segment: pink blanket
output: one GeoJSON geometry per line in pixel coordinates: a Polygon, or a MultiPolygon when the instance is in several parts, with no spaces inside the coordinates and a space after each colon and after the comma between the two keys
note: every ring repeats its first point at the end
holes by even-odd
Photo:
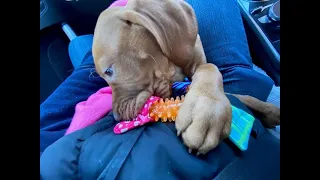
{"type": "MultiPolygon", "coordinates": [[[[96,122],[112,110],[112,91],[110,87],[105,87],[93,94],[85,101],[81,102],[77,104],[74,116],[70,125],[66,132],[65,136],[66,135],[86,127],[96,122]]],[[[117,124],[114,128],[114,133],[119,134],[127,132],[127,131],[138,127],[150,122],[154,122],[155,120],[149,116],[149,108],[154,102],[159,100],[159,97],[151,96],[146,102],[138,114],[138,116],[130,121],[122,121],[117,124]]]]}
{"type": "Polygon", "coordinates": [[[75,108],[75,113],[71,123],[69,127],[66,132],[66,135],[95,123],[96,121],[100,119],[112,110],[112,92],[111,87],[105,87],[93,94],[85,101],[83,101],[77,104],[75,108]]]}

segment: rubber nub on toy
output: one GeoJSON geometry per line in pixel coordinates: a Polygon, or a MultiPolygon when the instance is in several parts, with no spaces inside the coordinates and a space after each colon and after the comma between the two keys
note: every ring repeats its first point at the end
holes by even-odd
{"type": "Polygon", "coordinates": [[[181,96],[181,99],[179,96],[175,98],[177,99],[171,98],[170,101],[167,97],[164,101],[161,97],[158,101],[156,101],[150,106],[149,111],[149,116],[153,118],[154,118],[155,121],[159,121],[160,118],[162,122],[168,122],[166,121],[172,122],[170,121],[175,121],[180,107],[184,100],[184,96],[181,96]]]}

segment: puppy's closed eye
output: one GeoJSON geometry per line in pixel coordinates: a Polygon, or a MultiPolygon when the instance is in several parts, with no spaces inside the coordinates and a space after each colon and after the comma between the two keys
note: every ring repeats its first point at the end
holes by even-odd
{"type": "Polygon", "coordinates": [[[110,66],[110,68],[108,68],[104,71],[104,75],[105,74],[108,76],[112,76],[113,74],[113,70],[110,66]]]}
{"type": "Polygon", "coordinates": [[[129,26],[133,25],[132,24],[132,22],[128,20],[125,20],[125,23],[129,26]]]}

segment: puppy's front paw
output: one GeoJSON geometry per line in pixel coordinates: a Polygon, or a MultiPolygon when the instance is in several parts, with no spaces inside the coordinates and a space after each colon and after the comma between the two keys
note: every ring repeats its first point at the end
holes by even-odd
{"type": "Polygon", "coordinates": [[[205,154],[209,151],[213,149],[218,145],[220,141],[228,137],[230,132],[231,124],[231,120],[232,116],[230,103],[224,94],[218,97],[219,98],[206,95],[200,95],[196,93],[191,88],[186,96],[184,102],[181,106],[176,120],[176,127],[178,137],[181,133],[184,144],[189,148],[189,153],[193,150],[198,150],[197,154],[205,154]]]}

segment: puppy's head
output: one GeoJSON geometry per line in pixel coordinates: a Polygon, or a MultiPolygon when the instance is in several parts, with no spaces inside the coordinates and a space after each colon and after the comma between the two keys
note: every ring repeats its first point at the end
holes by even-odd
{"type": "Polygon", "coordinates": [[[182,0],[165,0],[161,1],[157,0],[129,0],[125,7],[116,7],[107,9],[100,14],[95,29],[93,47],[93,53],[96,69],[100,76],[105,79],[112,88],[113,92],[113,110],[116,120],[129,120],[135,117],[147,99],[152,95],[163,97],[169,97],[171,94],[171,81],[176,74],[176,66],[182,67],[188,64],[192,58],[193,50],[198,31],[194,13],[192,8],[182,0]]]}

